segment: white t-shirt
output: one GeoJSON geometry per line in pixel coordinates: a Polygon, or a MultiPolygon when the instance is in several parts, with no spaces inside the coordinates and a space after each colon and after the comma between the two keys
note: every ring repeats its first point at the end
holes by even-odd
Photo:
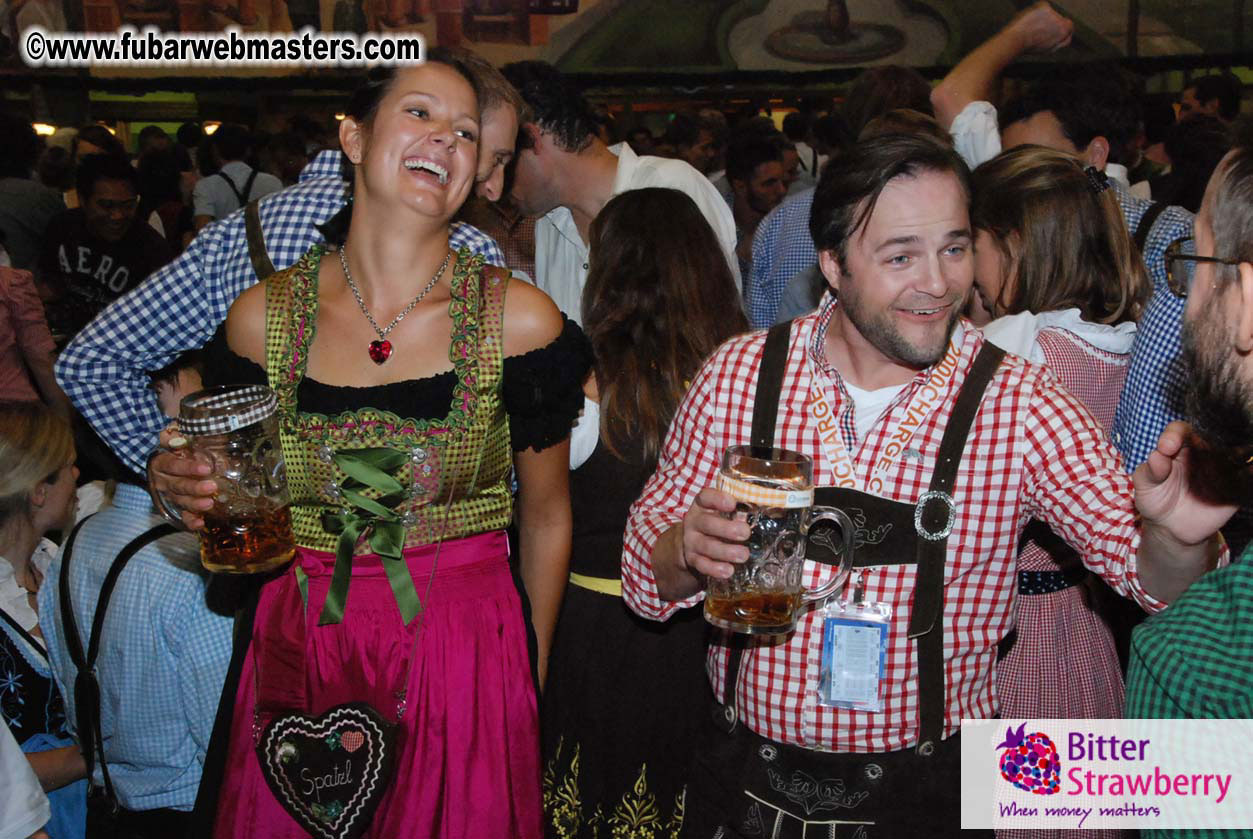
{"type": "MultiPolygon", "coordinates": [[[[218,175],[201,178],[193,189],[194,214],[198,216],[209,216],[216,220],[224,218],[243,206],[236,194],[236,190],[242,193],[253,171],[249,166],[241,161],[231,161],[221,167],[220,174],[226,176],[234,185],[234,190],[218,175]]],[[[282,184],[275,176],[258,171],[243,203],[283,189],[282,184]]]]}
{"type": "Polygon", "coordinates": [[[864,390],[852,385],[846,378],[843,384],[849,396],[854,401],[854,422],[857,438],[860,444],[889,405],[908,383],[871,390],[864,390]]]}
{"type": "Polygon", "coordinates": [[[0,839],[25,839],[47,824],[51,817],[50,804],[31,766],[13,736],[7,725],[0,725],[0,839]]]}
{"type": "MultiPolygon", "coordinates": [[[[955,149],[972,170],[1000,154],[1002,149],[997,109],[987,101],[976,101],[969,102],[954,119],[950,129],[955,149]]],[[[1121,164],[1107,162],[1104,172],[1108,177],[1116,181],[1125,189],[1131,189],[1127,168],[1121,164]]]]}
{"type": "MultiPolygon", "coordinates": [[[[693,200],[716,234],[736,282],[736,292],[740,285],[740,275],[735,250],[737,238],[734,220],[730,210],[709,180],[684,161],[648,156],[638,157],[625,142],[609,148],[620,159],[611,194],[649,187],[664,187],[682,191],[693,200]]],[[[581,298],[587,275],[589,248],[582,239],[569,209],[559,206],[541,218],[536,225],[535,285],[547,293],[568,317],[581,324],[581,298]]]]}

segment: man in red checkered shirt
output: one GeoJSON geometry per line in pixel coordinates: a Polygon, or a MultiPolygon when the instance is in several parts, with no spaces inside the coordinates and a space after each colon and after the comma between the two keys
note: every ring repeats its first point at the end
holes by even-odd
{"type": "MultiPolygon", "coordinates": [[[[882,655],[840,659],[843,625],[830,607],[805,610],[790,634],[767,638],[723,632],[709,645],[708,670],[719,704],[689,782],[684,836],[800,836],[816,825],[836,836],[948,835],[959,827],[957,730],[962,718],[988,718],[996,712],[993,678],[997,643],[1013,628],[1017,541],[1028,520],[1041,519],[1080,553],[1086,566],[1148,611],[1159,611],[1215,562],[1221,550],[1212,536],[1233,508],[1204,503],[1186,491],[1186,447],[1178,432],[1168,433],[1132,481],[1089,412],[1040,366],[1000,353],[959,316],[973,281],[968,170],[957,154],[925,138],[892,134],[861,145],[822,174],[809,225],[832,291],[817,312],[770,332],[737,337],[720,348],[696,377],[670,428],[659,466],[631,512],[624,543],[623,595],[639,615],[660,620],[701,601],[706,578],[727,579],[747,557],[748,523],[729,517],[736,501],[714,489],[724,449],[750,443],[798,451],[812,458],[817,503],[842,507],[857,525],[852,575],[837,600],[858,602],[843,615],[880,615],[855,627],[880,632],[882,655]]],[[[813,590],[837,573],[814,539],[809,543],[802,583],[813,590]]]]}

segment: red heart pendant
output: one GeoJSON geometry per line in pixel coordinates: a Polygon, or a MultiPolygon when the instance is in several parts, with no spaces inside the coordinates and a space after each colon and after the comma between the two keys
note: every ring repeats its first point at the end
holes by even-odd
{"type": "Polygon", "coordinates": [[[392,346],[390,342],[386,340],[377,340],[371,342],[369,346],[369,355],[373,362],[380,365],[386,361],[390,356],[392,351],[392,346]]]}

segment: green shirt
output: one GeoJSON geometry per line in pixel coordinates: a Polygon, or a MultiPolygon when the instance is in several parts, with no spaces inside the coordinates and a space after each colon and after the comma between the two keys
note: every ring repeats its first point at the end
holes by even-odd
{"type": "MultiPolygon", "coordinates": [[[[1249,546],[1236,563],[1201,577],[1167,610],[1146,620],[1133,634],[1126,691],[1126,717],[1133,719],[1253,719],[1253,545],[1249,546]]],[[[1176,830],[1144,831],[1144,837],[1253,837],[1253,829],[1233,830],[1176,830]]]]}

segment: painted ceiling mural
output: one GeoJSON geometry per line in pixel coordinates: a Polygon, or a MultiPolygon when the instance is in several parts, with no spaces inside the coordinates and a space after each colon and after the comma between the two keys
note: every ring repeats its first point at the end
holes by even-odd
{"type": "MultiPolygon", "coordinates": [[[[14,61],[12,46],[16,34],[35,22],[50,31],[110,31],[124,24],[186,32],[218,31],[230,26],[257,32],[284,32],[309,27],[325,31],[417,31],[431,44],[464,44],[497,63],[537,57],[578,73],[799,71],[893,63],[924,67],[950,65],[1002,26],[1027,2],[1011,0],[0,0],[0,46],[9,62],[14,61]]],[[[1253,3],[1242,0],[1066,0],[1054,4],[1079,23],[1074,44],[1053,59],[1076,60],[1124,56],[1225,55],[1244,52],[1253,32],[1253,3]]]]}

